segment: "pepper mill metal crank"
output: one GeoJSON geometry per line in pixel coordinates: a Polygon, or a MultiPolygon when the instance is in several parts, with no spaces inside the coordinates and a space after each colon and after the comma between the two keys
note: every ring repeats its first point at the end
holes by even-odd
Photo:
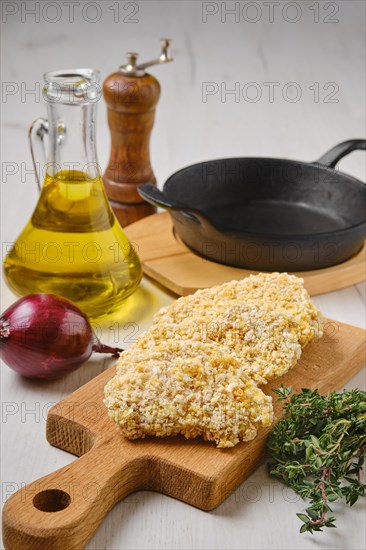
{"type": "Polygon", "coordinates": [[[143,200],[137,191],[137,185],[144,183],[156,184],[156,180],[151,166],[149,144],[155,116],[155,108],[160,96],[160,84],[155,77],[145,72],[148,67],[173,61],[169,51],[170,39],[161,39],[162,48],[160,56],[156,59],[137,65],[138,54],[133,52],[127,53],[127,64],[120,66],[119,70],[106,78],[103,84],[103,91],[108,110],[108,122],[111,133],[111,150],[109,162],[103,178],[105,189],[114,212],[121,225],[125,226],[139,219],[154,213],[157,209],[143,200]]]}

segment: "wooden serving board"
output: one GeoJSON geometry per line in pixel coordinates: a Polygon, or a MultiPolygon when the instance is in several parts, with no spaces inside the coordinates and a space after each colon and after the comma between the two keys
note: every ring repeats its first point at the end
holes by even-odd
{"type": "MultiPolygon", "coordinates": [[[[167,211],[144,218],[128,226],[124,230],[129,239],[134,245],[142,262],[144,273],[178,295],[188,295],[199,289],[221,284],[236,279],[240,279],[259,272],[222,265],[203,258],[194,253],[174,236],[171,218],[167,211]]],[[[293,273],[304,278],[306,288],[311,295],[321,294],[350,286],[363,281],[366,277],[366,245],[362,250],[354,257],[338,265],[323,269],[293,273]]]]}
{"type": "MultiPolygon", "coordinates": [[[[190,441],[180,437],[162,439],[154,438],[132,441],[125,439],[108,416],[102,400],[104,386],[114,373],[113,367],[83,386],[50,410],[47,421],[47,440],[53,445],[81,457],[68,465],[26,486],[11,497],[6,503],[3,514],[3,537],[6,550],[77,550],[83,548],[110,509],[120,500],[129,494],[140,489],[158,491],[204,510],[210,510],[218,506],[263,460],[268,429],[262,429],[253,441],[240,444],[230,449],[217,449],[214,444],[197,439],[190,441]]],[[[297,366],[285,376],[265,387],[267,393],[281,384],[292,385],[296,392],[303,387],[317,388],[322,392],[339,389],[364,365],[365,330],[329,320],[323,339],[306,348],[297,366]]],[[[281,407],[276,403],[275,410],[277,418],[281,416],[281,407]]]]}

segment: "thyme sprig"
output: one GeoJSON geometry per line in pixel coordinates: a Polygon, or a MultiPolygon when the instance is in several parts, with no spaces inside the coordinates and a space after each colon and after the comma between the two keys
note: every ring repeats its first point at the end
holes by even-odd
{"type": "Polygon", "coordinates": [[[310,505],[304,514],[296,514],[303,523],[300,529],[300,533],[307,532],[322,531],[322,527],[335,527],[335,517],[331,515],[330,503],[343,498],[351,507],[365,493],[366,487],[361,478],[366,449],[366,392],[356,389],[339,393],[329,393],[323,396],[316,390],[302,389],[301,393],[292,394],[292,388],[281,387],[273,391],[279,396],[278,401],[285,400],[284,415],[271,432],[267,444],[270,458],[268,464],[270,473],[292,488],[297,493],[310,500],[310,505]]]}

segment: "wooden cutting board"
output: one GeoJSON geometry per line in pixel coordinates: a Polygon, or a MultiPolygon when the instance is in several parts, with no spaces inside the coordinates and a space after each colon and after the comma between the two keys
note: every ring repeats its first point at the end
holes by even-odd
{"type": "MultiPolygon", "coordinates": [[[[144,273],[178,295],[188,295],[201,288],[205,288],[225,283],[234,279],[240,279],[259,272],[219,264],[203,258],[194,253],[174,235],[172,221],[168,212],[145,217],[123,229],[138,253],[142,263],[144,273]]],[[[327,268],[302,272],[294,272],[294,274],[304,278],[305,285],[310,295],[320,294],[337,290],[362,282],[366,276],[366,245],[358,254],[343,263],[327,268]]]]}
{"type": "MultiPolygon", "coordinates": [[[[102,402],[104,385],[114,374],[113,367],[83,386],[50,410],[47,421],[47,440],[53,445],[81,457],[70,464],[26,486],[11,497],[5,504],[3,515],[3,538],[6,550],[78,550],[84,547],[110,509],[128,494],[141,489],[161,492],[204,510],[210,510],[218,506],[263,460],[268,429],[262,429],[254,440],[229,449],[217,449],[214,444],[204,442],[200,439],[189,441],[179,437],[162,439],[150,438],[143,440],[129,441],[122,436],[107,415],[105,406],[102,402]]],[[[323,339],[306,348],[297,366],[285,376],[266,386],[266,393],[282,384],[293,387],[298,392],[302,387],[317,388],[322,392],[339,389],[364,365],[365,330],[329,320],[323,339]]],[[[277,403],[274,409],[278,418],[281,414],[281,407],[277,403]]],[[[20,467],[25,457],[17,457],[20,467]]]]}

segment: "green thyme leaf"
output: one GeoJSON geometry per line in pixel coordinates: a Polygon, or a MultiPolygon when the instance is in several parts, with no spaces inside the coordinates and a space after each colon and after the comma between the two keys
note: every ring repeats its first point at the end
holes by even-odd
{"type": "Polygon", "coordinates": [[[323,396],[318,391],[303,388],[300,393],[292,394],[292,389],[282,386],[274,391],[278,396],[278,401],[286,400],[284,407],[284,415],[271,432],[267,442],[269,457],[268,466],[270,474],[278,478],[303,497],[310,501],[310,505],[306,510],[306,514],[296,514],[303,523],[299,532],[322,531],[323,527],[334,527],[335,517],[327,515],[332,511],[329,504],[338,500],[344,500],[351,507],[361,496],[365,496],[366,486],[362,479],[362,470],[365,458],[366,446],[366,392],[358,389],[338,393],[334,392],[323,396]]]}

